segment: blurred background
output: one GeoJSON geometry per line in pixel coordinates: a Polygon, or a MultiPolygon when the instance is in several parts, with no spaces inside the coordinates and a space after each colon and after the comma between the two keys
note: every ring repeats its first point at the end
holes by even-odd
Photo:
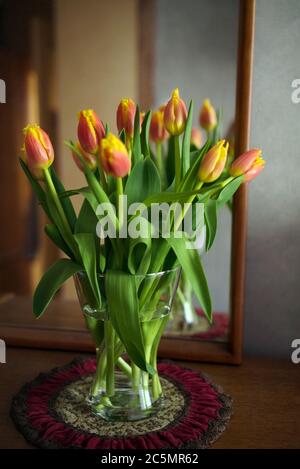
{"type": "MultiPolygon", "coordinates": [[[[43,234],[44,216],[39,208],[19,167],[16,159],[22,143],[22,128],[29,122],[38,122],[51,135],[56,151],[56,166],[67,188],[81,187],[83,179],[63,145],[63,139],[75,138],[78,109],[94,108],[101,118],[115,130],[115,110],[121,98],[130,96],[145,109],[165,101],[174,87],[179,86],[184,100],[194,99],[196,111],[204,98],[210,97],[215,107],[222,111],[224,134],[234,121],[238,17],[238,0],[38,0],[0,0],[0,78],[6,81],[6,104],[0,104],[1,171],[0,176],[1,205],[0,216],[0,292],[30,296],[43,271],[58,257],[59,253],[43,234]]],[[[249,222],[246,272],[245,349],[248,354],[289,356],[291,340],[300,335],[300,314],[297,287],[300,276],[299,215],[299,121],[300,106],[291,101],[291,82],[299,77],[300,5],[299,0],[257,0],[253,87],[251,146],[262,148],[267,162],[266,170],[249,189],[249,222]]],[[[204,261],[217,311],[229,312],[231,241],[231,215],[227,209],[221,213],[218,235],[215,246],[204,261]]],[[[61,294],[66,298],[74,298],[74,289],[71,281],[61,294]]]]}

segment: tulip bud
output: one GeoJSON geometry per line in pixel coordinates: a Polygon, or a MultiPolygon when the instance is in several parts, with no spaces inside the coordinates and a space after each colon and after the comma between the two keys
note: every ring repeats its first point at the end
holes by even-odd
{"type": "MultiPolygon", "coordinates": [[[[81,146],[79,142],[76,145],[77,150],[80,152],[84,160],[90,169],[93,171],[95,170],[97,166],[97,162],[95,156],[84,151],[81,146]]],[[[75,151],[72,151],[72,155],[73,159],[80,171],[84,172],[84,166],[78,155],[75,151]]]]}
{"type": "Polygon", "coordinates": [[[127,99],[122,99],[117,109],[117,126],[119,133],[124,129],[127,137],[132,138],[134,133],[134,124],[136,109],[136,105],[132,99],[126,98],[127,99]]]}
{"type": "Polygon", "coordinates": [[[81,146],[84,151],[91,154],[96,154],[99,149],[99,146],[102,138],[105,137],[105,129],[102,122],[101,122],[96,113],[92,110],[84,110],[79,112],[79,119],[77,131],[78,138],[81,146]]]}
{"type": "Polygon", "coordinates": [[[184,102],[180,97],[178,87],[173,91],[171,99],[168,102],[165,108],[164,115],[164,123],[167,130],[171,135],[176,136],[180,135],[185,129],[186,122],[187,118],[187,111],[186,106],[184,102]]]}
{"type": "Polygon", "coordinates": [[[239,176],[244,175],[245,182],[248,182],[256,177],[263,169],[265,165],[265,160],[261,157],[262,152],[261,149],[253,149],[244,153],[234,160],[229,170],[229,174],[234,177],[238,177],[239,176]]]}
{"type": "Polygon", "coordinates": [[[164,112],[166,105],[162,105],[157,111],[153,112],[150,125],[150,138],[153,142],[158,143],[163,141],[167,139],[168,137],[168,133],[165,127],[164,122],[164,112]]]}
{"type": "Polygon", "coordinates": [[[217,119],[216,112],[209,99],[205,99],[203,103],[202,107],[200,111],[199,120],[200,126],[207,131],[207,132],[212,130],[216,127],[217,123],[217,119]]]}
{"type": "Polygon", "coordinates": [[[42,169],[37,169],[39,168],[33,167],[33,168],[29,166],[27,154],[25,149],[25,145],[24,144],[21,148],[21,158],[22,160],[27,166],[34,178],[38,180],[44,180],[44,174],[42,169]]]}
{"type": "Polygon", "coordinates": [[[225,167],[228,149],[228,143],[225,144],[225,140],[221,140],[209,150],[203,158],[200,165],[199,172],[199,177],[201,181],[205,183],[209,183],[214,181],[219,178],[225,167]]]}
{"type": "Polygon", "coordinates": [[[191,132],[191,144],[198,149],[200,149],[202,144],[202,136],[201,132],[198,128],[194,127],[191,132]]]}
{"type": "Polygon", "coordinates": [[[122,177],[126,176],[129,172],[131,167],[131,161],[128,154],[126,147],[121,140],[111,133],[110,133],[101,141],[100,150],[100,162],[103,169],[106,173],[116,177],[122,177]]]}
{"type": "Polygon", "coordinates": [[[37,125],[28,125],[23,131],[25,136],[24,143],[24,153],[23,155],[26,159],[26,163],[31,170],[32,171],[41,174],[39,170],[44,170],[49,168],[53,162],[54,158],[54,152],[52,144],[46,132],[37,125]]]}

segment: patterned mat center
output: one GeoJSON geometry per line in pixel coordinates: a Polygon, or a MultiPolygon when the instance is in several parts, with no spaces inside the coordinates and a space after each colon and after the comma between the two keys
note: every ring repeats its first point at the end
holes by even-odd
{"type": "Polygon", "coordinates": [[[157,414],[149,418],[133,422],[108,422],[92,414],[86,398],[89,394],[90,387],[92,382],[92,375],[88,375],[64,387],[53,400],[51,407],[61,421],[83,432],[87,432],[92,433],[100,437],[111,438],[122,437],[125,433],[128,437],[133,436],[141,435],[145,433],[157,431],[167,426],[175,420],[179,418],[183,411],[185,402],[184,395],[176,385],[164,378],[161,379],[164,395],[164,399],[162,407],[157,414]]]}

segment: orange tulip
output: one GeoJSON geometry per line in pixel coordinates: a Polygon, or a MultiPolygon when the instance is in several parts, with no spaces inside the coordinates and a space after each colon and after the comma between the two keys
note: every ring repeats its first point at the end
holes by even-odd
{"type": "Polygon", "coordinates": [[[219,178],[225,167],[228,149],[228,143],[225,143],[225,140],[221,140],[209,150],[203,158],[200,165],[199,172],[199,177],[201,181],[205,183],[209,183],[214,181],[219,178]]]}
{"type": "Polygon", "coordinates": [[[183,133],[185,129],[187,117],[187,110],[186,106],[184,102],[180,97],[178,87],[173,91],[172,95],[165,108],[164,115],[164,123],[167,130],[172,136],[177,136],[183,133]]]}
{"type": "Polygon", "coordinates": [[[95,154],[98,152],[101,139],[105,137],[105,129],[102,123],[95,112],[96,111],[90,110],[84,110],[79,112],[79,119],[77,131],[79,141],[81,146],[84,151],[91,154],[95,154]]]}
{"type": "Polygon", "coordinates": [[[37,174],[41,174],[39,170],[44,170],[50,167],[53,162],[54,158],[54,152],[52,144],[49,137],[46,132],[37,125],[28,125],[23,131],[25,136],[24,143],[24,151],[23,156],[26,161],[26,163],[31,170],[37,174]]]}
{"type": "Polygon", "coordinates": [[[168,133],[165,127],[164,122],[164,112],[166,105],[162,105],[157,111],[153,112],[150,125],[150,138],[153,142],[158,143],[163,141],[167,139],[168,137],[168,133]]]}
{"type": "Polygon", "coordinates": [[[126,176],[129,172],[131,167],[131,161],[128,154],[126,147],[120,139],[111,133],[110,133],[101,141],[100,152],[100,162],[103,169],[106,173],[116,177],[122,177],[126,176]]]}
{"type": "Polygon", "coordinates": [[[203,103],[202,107],[200,111],[199,120],[200,126],[207,131],[211,131],[212,130],[216,127],[217,123],[217,119],[216,112],[209,99],[205,99],[203,103]]]}
{"type": "Polygon", "coordinates": [[[136,105],[133,100],[129,98],[124,98],[126,99],[122,99],[117,109],[117,126],[119,133],[124,129],[127,137],[132,138],[134,133],[134,122],[136,110],[136,105]]]}
{"type": "MultiPolygon", "coordinates": [[[[77,150],[80,152],[85,162],[92,171],[96,170],[97,164],[96,158],[95,156],[84,151],[81,146],[79,142],[76,145],[77,150]]],[[[84,172],[84,166],[78,155],[75,151],[72,151],[72,155],[73,159],[80,171],[84,172]]]]}
{"type": "Polygon", "coordinates": [[[195,146],[198,149],[200,149],[202,144],[202,136],[201,132],[198,128],[194,127],[192,128],[191,137],[191,144],[195,146]]]}
{"type": "Polygon", "coordinates": [[[251,149],[241,155],[233,161],[229,170],[229,174],[234,177],[238,177],[239,176],[244,175],[245,182],[248,182],[256,177],[264,168],[265,164],[265,160],[261,157],[262,151],[261,149],[251,149]]]}

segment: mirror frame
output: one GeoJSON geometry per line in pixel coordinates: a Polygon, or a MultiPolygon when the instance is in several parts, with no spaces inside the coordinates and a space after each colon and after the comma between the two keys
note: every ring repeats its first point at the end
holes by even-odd
{"type": "MultiPolygon", "coordinates": [[[[94,348],[89,334],[84,325],[78,302],[70,302],[58,299],[53,302],[48,317],[42,319],[38,326],[32,316],[30,297],[18,297],[8,294],[0,297],[0,320],[1,336],[7,345],[93,352],[94,348]]],[[[160,356],[174,359],[203,361],[232,364],[240,364],[242,359],[243,321],[247,218],[247,186],[243,184],[234,197],[232,228],[231,289],[231,318],[229,339],[227,343],[176,338],[163,338],[159,351],[160,356]]],[[[255,18],[255,0],[240,0],[236,98],[236,153],[240,154],[248,149],[250,128],[252,73],[255,18]]],[[[150,108],[153,102],[154,90],[154,82],[155,0],[139,0],[138,6],[139,30],[139,92],[140,102],[143,109],[150,108]]]]}

